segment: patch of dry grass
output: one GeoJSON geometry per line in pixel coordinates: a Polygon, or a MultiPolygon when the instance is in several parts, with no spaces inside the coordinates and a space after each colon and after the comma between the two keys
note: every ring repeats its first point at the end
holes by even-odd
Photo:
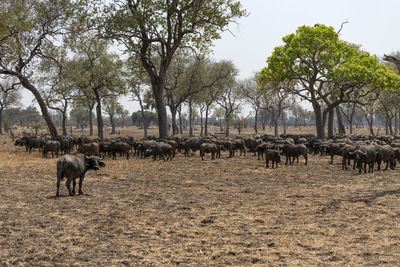
{"type": "Polygon", "coordinates": [[[265,169],[265,163],[250,154],[245,157],[227,158],[227,154],[223,154],[221,159],[211,161],[208,156],[203,162],[197,154],[189,158],[179,155],[172,161],[154,161],[150,159],[105,159],[106,167],[98,171],[88,171],[83,184],[84,196],[69,197],[65,185],[61,186],[59,199],[54,198],[56,186],[56,159],[43,159],[39,152],[28,153],[8,143],[0,149],[0,265],[38,265],[43,266],[66,265],[170,265],[174,264],[197,265],[247,265],[251,264],[268,265],[397,265],[400,254],[400,192],[399,169],[359,175],[354,171],[342,171],[339,158],[331,166],[327,157],[310,156],[308,166],[304,166],[303,162],[289,166],[280,165],[278,169],[265,169]]]}

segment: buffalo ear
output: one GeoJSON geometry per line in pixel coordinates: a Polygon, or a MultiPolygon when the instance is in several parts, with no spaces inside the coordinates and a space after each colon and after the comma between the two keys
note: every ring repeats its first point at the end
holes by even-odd
{"type": "Polygon", "coordinates": [[[90,168],[91,166],[91,161],[90,156],[89,158],[86,154],[84,157],[84,159],[86,168],[90,168]]]}

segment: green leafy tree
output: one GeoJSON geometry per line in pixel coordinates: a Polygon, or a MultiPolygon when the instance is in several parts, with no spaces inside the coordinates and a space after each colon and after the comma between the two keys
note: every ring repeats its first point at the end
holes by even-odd
{"type": "Polygon", "coordinates": [[[328,119],[328,135],[333,135],[333,117],[335,108],[342,103],[358,101],[349,97],[356,89],[360,97],[370,94],[377,90],[394,88],[398,87],[400,79],[379,62],[377,58],[361,50],[356,46],[340,40],[338,33],[332,28],[317,23],[314,27],[302,26],[297,29],[296,33],[283,37],[284,45],[276,47],[267,61],[267,67],[261,70],[260,82],[277,81],[292,81],[296,85],[288,89],[292,93],[311,103],[314,111],[317,134],[319,138],[325,137],[325,124],[328,119]]]}
{"type": "Polygon", "coordinates": [[[393,120],[395,117],[400,107],[400,95],[397,93],[392,92],[388,91],[384,91],[379,94],[378,99],[378,104],[377,111],[384,115],[385,121],[385,134],[388,135],[394,135],[393,126],[393,120]]]}
{"type": "Polygon", "coordinates": [[[154,108],[153,99],[150,89],[149,90],[150,85],[148,77],[143,68],[138,61],[138,59],[135,55],[131,55],[131,57],[126,63],[127,69],[126,82],[127,86],[127,90],[131,97],[131,101],[137,101],[139,104],[140,110],[142,117],[142,127],[144,131],[144,136],[147,137],[147,131],[145,114],[146,110],[154,108]]]}
{"type": "Polygon", "coordinates": [[[156,113],[150,111],[146,111],[142,114],[141,110],[133,113],[132,114],[131,116],[133,125],[137,126],[138,127],[145,127],[147,130],[152,123],[156,124],[157,122],[157,117],[156,113]]]}
{"type": "Polygon", "coordinates": [[[75,105],[70,112],[70,117],[75,123],[76,127],[82,128],[81,129],[82,133],[85,127],[86,128],[88,126],[89,120],[90,119],[86,107],[83,106],[78,104],[75,104],[75,105]]]}
{"type": "Polygon", "coordinates": [[[199,76],[201,75],[203,66],[201,58],[190,58],[183,54],[179,54],[174,57],[170,66],[167,76],[165,89],[166,103],[169,108],[171,113],[172,123],[172,129],[173,135],[178,134],[178,129],[176,121],[176,117],[178,109],[188,98],[199,92],[201,89],[199,85],[199,76]]]}
{"type": "Polygon", "coordinates": [[[107,114],[109,117],[112,130],[111,134],[115,134],[116,133],[115,129],[116,125],[116,120],[117,114],[122,112],[123,108],[123,106],[118,102],[117,97],[111,97],[107,98],[104,98],[103,100],[103,104],[104,110],[107,114]]]}
{"type": "Polygon", "coordinates": [[[78,54],[72,59],[71,63],[74,67],[70,74],[73,84],[82,91],[84,96],[92,97],[96,104],[96,111],[98,134],[98,138],[103,138],[104,134],[103,132],[102,99],[109,97],[116,97],[126,93],[126,88],[124,79],[123,64],[118,55],[109,52],[107,42],[97,40],[91,33],[82,37],[76,42],[76,51],[78,54]]]}
{"type": "Polygon", "coordinates": [[[238,85],[235,80],[232,80],[231,83],[228,83],[224,85],[224,91],[222,95],[216,100],[216,103],[224,110],[225,114],[225,121],[226,129],[225,133],[226,137],[229,137],[230,131],[230,126],[233,119],[236,114],[240,112],[241,98],[240,94],[238,93],[239,89],[238,90],[238,85]]]}
{"type": "Polygon", "coordinates": [[[33,0],[12,0],[8,1],[1,1],[0,6],[0,74],[17,78],[23,87],[30,91],[34,96],[38,104],[49,129],[49,131],[52,137],[57,136],[57,129],[52,121],[45,102],[35,83],[33,74],[38,71],[38,63],[53,59],[55,44],[62,44],[63,36],[67,35],[71,28],[78,24],[76,22],[80,13],[80,6],[79,1],[33,0]]]}
{"type": "Polygon", "coordinates": [[[242,9],[240,2],[233,0],[206,1],[200,0],[174,0],[148,1],[128,0],[115,2],[109,5],[99,17],[103,19],[103,35],[124,44],[127,50],[138,55],[143,66],[149,76],[156,105],[159,125],[159,135],[162,139],[168,135],[168,121],[165,100],[165,88],[168,69],[177,50],[183,47],[190,47],[195,50],[207,50],[212,44],[213,40],[220,38],[219,33],[226,30],[230,22],[246,15],[246,11],[242,9]]]}

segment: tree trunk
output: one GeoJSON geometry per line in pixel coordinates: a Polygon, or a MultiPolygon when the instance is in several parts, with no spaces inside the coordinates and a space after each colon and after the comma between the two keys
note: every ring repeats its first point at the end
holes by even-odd
{"type": "Polygon", "coordinates": [[[66,125],[67,114],[66,113],[66,109],[65,109],[62,114],[62,131],[64,136],[68,135],[67,134],[66,125]]]}
{"type": "Polygon", "coordinates": [[[3,124],[2,126],[3,117],[3,113],[4,107],[0,107],[0,134],[1,136],[3,132],[2,131],[3,127],[2,129],[3,124]]]}
{"type": "Polygon", "coordinates": [[[385,135],[389,135],[389,134],[388,119],[386,115],[385,118],[385,135]]]}
{"type": "Polygon", "coordinates": [[[205,115],[204,130],[204,136],[207,136],[208,134],[208,121],[209,109],[209,105],[207,105],[206,108],[205,115]]]}
{"type": "Polygon", "coordinates": [[[179,128],[180,134],[183,134],[183,129],[182,116],[181,105],[178,109],[179,123],[179,128]]]}
{"type": "Polygon", "coordinates": [[[350,134],[353,134],[353,122],[351,119],[349,122],[350,134]]]}
{"type": "Polygon", "coordinates": [[[203,111],[200,111],[200,115],[201,129],[200,136],[203,137],[203,133],[204,129],[203,124],[203,111]]]}
{"type": "Polygon", "coordinates": [[[193,114],[193,110],[191,101],[189,101],[189,136],[193,136],[192,118],[193,114]]]}
{"type": "Polygon", "coordinates": [[[334,116],[334,112],[335,111],[331,110],[329,111],[328,112],[328,138],[332,138],[333,136],[333,132],[334,116]]]}
{"type": "Polygon", "coordinates": [[[274,135],[275,137],[279,137],[278,128],[279,127],[278,124],[278,119],[277,117],[274,121],[273,119],[274,131],[274,135]]]}
{"type": "Polygon", "coordinates": [[[51,118],[47,108],[46,104],[41,95],[34,85],[31,84],[27,78],[21,75],[18,76],[18,77],[21,83],[24,87],[30,91],[31,91],[40,107],[44,120],[45,120],[49,130],[49,132],[52,138],[54,138],[58,136],[57,130],[51,118]]]}
{"type": "Polygon", "coordinates": [[[144,108],[141,102],[140,101],[140,105],[141,111],[142,121],[144,132],[144,137],[147,137],[147,126],[145,118],[144,109],[144,108]]]}
{"type": "Polygon", "coordinates": [[[387,116],[387,119],[388,127],[390,135],[394,136],[393,135],[393,131],[392,122],[392,118],[389,117],[391,116],[387,116]]]}
{"type": "Polygon", "coordinates": [[[259,110],[257,107],[255,110],[255,117],[254,128],[255,134],[258,134],[258,114],[259,110]]]}
{"type": "Polygon", "coordinates": [[[336,115],[338,123],[339,134],[342,135],[346,134],[346,132],[342,116],[339,106],[338,105],[335,109],[336,111],[336,115]]]}
{"type": "Polygon", "coordinates": [[[176,118],[177,108],[172,106],[169,106],[171,114],[172,120],[172,134],[175,135],[179,132],[177,132],[178,129],[176,121],[176,118]]]}
{"type": "Polygon", "coordinates": [[[102,139],[104,138],[103,131],[103,123],[102,114],[101,103],[101,99],[97,90],[94,90],[95,95],[96,99],[96,112],[97,120],[98,136],[101,140],[102,139]]]}
{"type": "Polygon", "coordinates": [[[115,134],[116,133],[115,128],[115,118],[111,116],[110,117],[110,121],[112,129],[112,130],[111,134],[115,134]]]}
{"type": "Polygon", "coordinates": [[[369,124],[369,128],[370,134],[374,136],[375,134],[374,135],[373,123],[373,119],[371,119],[371,121],[367,124],[369,124]]]}
{"type": "Polygon", "coordinates": [[[324,126],[324,122],[322,118],[321,109],[320,105],[317,103],[313,103],[313,107],[315,115],[315,122],[317,133],[317,138],[319,138],[321,139],[325,137],[324,126]]]}
{"type": "Polygon", "coordinates": [[[281,120],[283,128],[283,132],[286,136],[287,132],[287,127],[285,117],[285,115],[283,111],[281,115],[281,120]]]}
{"type": "Polygon", "coordinates": [[[165,85],[166,69],[162,68],[158,77],[153,83],[152,81],[152,87],[155,100],[156,104],[158,120],[159,134],[159,138],[164,138],[168,137],[169,129],[168,120],[165,101],[165,88],[164,90],[165,85]]]}
{"type": "Polygon", "coordinates": [[[226,137],[230,137],[229,136],[230,132],[229,134],[230,122],[230,120],[227,115],[225,119],[226,121],[226,134],[225,132],[226,137]]]}
{"type": "Polygon", "coordinates": [[[90,132],[89,135],[92,136],[93,134],[93,116],[92,109],[89,109],[89,128],[90,132]]]}

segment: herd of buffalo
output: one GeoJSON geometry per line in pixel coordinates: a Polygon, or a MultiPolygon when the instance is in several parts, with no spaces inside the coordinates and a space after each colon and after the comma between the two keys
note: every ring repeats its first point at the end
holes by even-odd
{"type": "Polygon", "coordinates": [[[246,152],[252,153],[260,159],[264,159],[267,169],[272,162],[272,168],[277,167],[280,162],[281,155],[285,156],[285,164],[293,164],[295,160],[299,163],[299,156],[304,157],[304,162],[307,166],[309,154],[329,155],[331,165],[335,156],[341,156],[342,162],[342,169],[347,169],[353,159],[353,170],[358,169],[359,173],[373,172],[376,163],[377,170],[381,170],[381,164],[386,162],[385,171],[389,167],[394,170],[396,161],[400,161],[400,139],[388,136],[353,135],[349,136],[337,136],[332,139],[318,139],[313,135],[299,135],[283,135],[278,138],[268,135],[245,135],[232,138],[220,138],[214,135],[206,137],[184,137],[180,135],[171,136],[166,139],[158,139],[152,136],[137,141],[133,137],[106,139],[90,139],[83,137],[60,136],[53,140],[47,140],[43,137],[29,136],[15,139],[15,146],[25,146],[27,152],[37,149],[42,152],[43,157],[47,157],[51,153],[53,157],[63,154],[57,161],[57,197],[59,193],[60,180],[67,176],[67,187],[70,195],[75,195],[75,179],[79,177],[79,193],[82,193],[82,181],[87,170],[105,166],[101,161],[105,156],[114,159],[122,156],[129,160],[130,155],[142,158],[152,157],[154,159],[172,160],[178,152],[185,156],[189,157],[198,150],[203,161],[206,153],[211,154],[211,160],[221,157],[221,151],[226,151],[229,158],[236,156],[245,156],[246,152]],[[76,150],[76,154],[70,154],[76,150]],[[71,182],[74,182],[71,190],[71,182]]]}

